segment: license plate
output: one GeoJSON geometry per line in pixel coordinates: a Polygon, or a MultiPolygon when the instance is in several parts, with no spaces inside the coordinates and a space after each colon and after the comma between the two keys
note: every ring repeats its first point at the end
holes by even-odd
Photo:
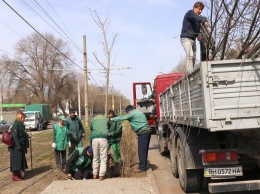
{"type": "Polygon", "coordinates": [[[243,173],[242,166],[238,166],[234,167],[230,167],[216,168],[204,168],[204,175],[205,177],[222,176],[243,176],[243,173]]]}

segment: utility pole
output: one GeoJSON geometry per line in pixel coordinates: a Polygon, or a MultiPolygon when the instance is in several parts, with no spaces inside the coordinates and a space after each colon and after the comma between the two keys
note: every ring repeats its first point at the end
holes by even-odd
{"type": "Polygon", "coordinates": [[[81,117],[81,106],[80,93],[80,89],[79,78],[78,80],[78,114],[80,119],[81,117]]]}
{"type": "Polygon", "coordinates": [[[2,78],[0,81],[1,81],[0,84],[0,107],[1,105],[0,110],[0,120],[3,120],[3,108],[2,110],[3,106],[2,93],[2,78]]]}
{"type": "Polygon", "coordinates": [[[114,94],[113,85],[111,89],[112,91],[111,90],[112,94],[112,110],[115,110],[114,99],[114,94]]]}
{"type": "Polygon", "coordinates": [[[85,124],[87,128],[89,125],[89,116],[88,99],[88,80],[87,63],[87,58],[86,39],[86,35],[84,35],[83,38],[83,53],[84,69],[84,88],[85,104],[85,124]]]}
{"type": "Polygon", "coordinates": [[[109,81],[110,73],[110,55],[107,55],[107,61],[106,76],[106,86],[105,101],[105,114],[104,112],[105,116],[107,114],[108,98],[109,81]]]}
{"type": "Polygon", "coordinates": [[[120,94],[120,116],[122,113],[122,96],[120,94]]]}

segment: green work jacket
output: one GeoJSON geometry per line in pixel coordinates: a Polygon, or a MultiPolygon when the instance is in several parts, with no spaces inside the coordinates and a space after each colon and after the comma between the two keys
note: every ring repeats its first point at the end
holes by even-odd
{"type": "Polygon", "coordinates": [[[73,155],[73,152],[71,155],[68,159],[68,164],[71,160],[72,165],[71,163],[71,170],[76,172],[80,170],[81,171],[85,169],[83,168],[87,168],[90,164],[91,166],[92,158],[93,157],[88,157],[86,156],[86,152],[88,148],[89,147],[79,147],[81,148],[77,148],[74,152],[77,150],[78,150],[78,154],[77,157],[73,155]]]}
{"type": "Polygon", "coordinates": [[[138,110],[134,109],[126,115],[118,117],[115,117],[111,120],[114,121],[119,121],[128,120],[132,128],[137,135],[147,132],[151,131],[151,129],[149,125],[146,117],[144,113],[143,113],[138,110]]]}
{"type": "Polygon", "coordinates": [[[56,148],[54,149],[59,150],[66,150],[66,149],[68,142],[68,128],[67,130],[66,126],[61,127],[59,124],[60,123],[56,123],[53,127],[53,131],[52,135],[53,143],[57,144],[56,145],[56,148]]]}
{"type": "Polygon", "coordinates": [[[117,142],[119,142],[121,140],[122,132],[122,128],[121,121],[117,121],[117,122],[110,121],[109,123],[109,127],[108,132],[110,135],[108,137],[108,143],[111,144],[117,142]]]}
{"type": "Polygon", "coordinates": [[[90,136],[90,140],[93,140],[95,138],[107,138],[108,134],[108,129],[109,119],[106,117],[102,115],[98,115],[92,119],[91,122],[90,128],[91,132],[90,136]]]}
{"type": "Polygon", "coordinates": [[[80,139],[81,139],[83,134],[85,134],[85,130],[83,126],[80,118],[76,116],[76,118],[75,119],[71,119],[71,117],[66,118],[65,126],[66,126],[68,130],[68,134],[72,135],[73,137],[74,138],[79,140],[80,139]]]}

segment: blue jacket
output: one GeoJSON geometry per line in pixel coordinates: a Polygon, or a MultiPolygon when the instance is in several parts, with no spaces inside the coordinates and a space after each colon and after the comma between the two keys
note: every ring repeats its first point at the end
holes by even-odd
{"type": "Polygon", "coordinates": [[[198,35],[199,35],[200,31],[200,24],[208,20],[204,17],[200,16],[196,14],[195,14],[193,10],[189,10],[185,15],[183,21],[181,33],[180,37],[183,38],[189,38],[193,40],[195,40],[198,35]]]}

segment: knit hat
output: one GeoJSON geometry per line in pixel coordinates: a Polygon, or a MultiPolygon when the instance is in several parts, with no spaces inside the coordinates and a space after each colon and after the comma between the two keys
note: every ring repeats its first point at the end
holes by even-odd
{"type": "Polygon", "coordinates": [[[125,110],[127,112],[128,112],[134,109],[135,108],[131,105],[128,105],[125,110]]]}
{"type": "Polygon", "coordinates": [[[93,148],[90,146],[87,150],[88,153],[92,156],[93,156],[93,148]]]}
{"type": "Polygon", "coordinates": [[[66,118],[64,116],[60,116],[59,119],[65,121],[66,121],[66,118]]]}
{"type": "Polygon", "coordinates": [[[73,113],[71,112],[75,113],[75,109],[71,109],[70,108],[69,113],[73,113]]]}

